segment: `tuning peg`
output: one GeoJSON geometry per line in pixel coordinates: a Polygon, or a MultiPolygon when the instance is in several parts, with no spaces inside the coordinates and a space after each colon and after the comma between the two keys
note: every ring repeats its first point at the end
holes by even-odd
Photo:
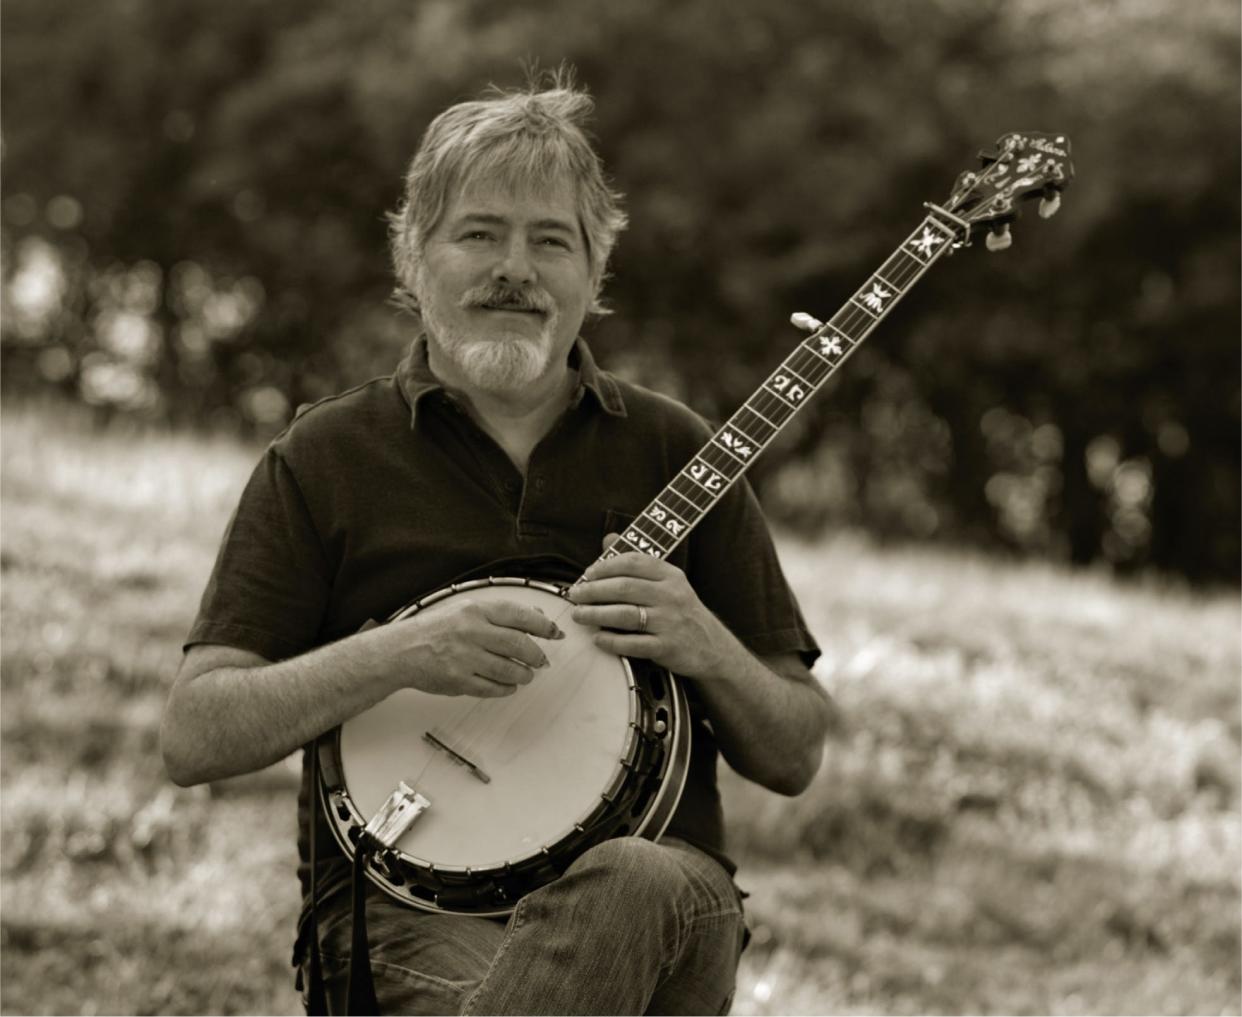
{"type": "Polygon", "coordinates": [[[1012,246],[1013,240],[1009,224],[1005,223],[998,228],[988,232],[985,238],[985,245],[988,251],[995,252],[1005,250],[1012,246]]]}
{"type": "Polygon", "coordinates": [[[821,328],[823,323],[811,315],[804,312],[796,312],[791,315],[790,320],[793,325],[798,328],[807,331],[812,332],[821,328]]]}
{"type": "Polygon", "coordinates": [[[1038,213],[1041,218],[1048,219],[1055,215],[1061,205],[1061,197],[1059,191],[1053,190],[1048,190],[1041,199],[1038,206],[1038,213]]]}

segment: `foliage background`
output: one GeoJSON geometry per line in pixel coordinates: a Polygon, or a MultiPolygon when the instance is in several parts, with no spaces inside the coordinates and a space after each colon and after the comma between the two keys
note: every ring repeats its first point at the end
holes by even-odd
{"type": "Polygon", "coordinates": [[[497,0],[245,0],[221,5],[194,0],[8,0],[3,35],[3,382],[7,393],[52,387],[108,416],[119,413],[270,434],[301,404],[391,368],[411,329],[384,301],[390,288],[383,214],[397,203],[404,166],[430,116],[490,83],[519,84],[525,61],[572,62],[598,99],[598,142],[632,213],[609,291],[616,314],[589,329],[605,365],[686,399],[709,416],[726,417],[794,340],[784,320],[797,308],[827,317],[985,147],[1013,128],[1068,133],[1079,173],[1059,219],[1019,223],[1016,249],[1001,257],[971,251],[933,272],[753,474],[770,514],[807,532],[862,525],[881,537],[968,543],[1081,563],[1100,559],[1125,572],[1153,568],[1204,583],[1239,579],[1239,60],[1237,7],[1231,0],[1077,0],[810,2],[497,0]]]}

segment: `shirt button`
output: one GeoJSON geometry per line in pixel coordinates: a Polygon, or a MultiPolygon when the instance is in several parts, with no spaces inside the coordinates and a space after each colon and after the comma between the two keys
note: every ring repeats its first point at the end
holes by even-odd
{"type": "Polygon", "coordinates": [[[536,490],[542,491],[545,487],[545,481],[544,477],[540,476],[536,476],[534,479],[534,483],[536,490]]]}

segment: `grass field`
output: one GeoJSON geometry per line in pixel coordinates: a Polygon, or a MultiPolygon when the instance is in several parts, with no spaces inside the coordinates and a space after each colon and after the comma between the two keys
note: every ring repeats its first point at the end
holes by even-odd
{"type": "MultiPolygon", "coordinates": [[[[1240,640],[1237,592],[1202,596],[1159,585],[1120,586],[1105,576],[933,551],[882,551],[845,536],[815,547],[785,541],[782,558],[826,653],[817,671],[849,719],[811,790],[791,801],[725,776],[731,835],[755,933],[740,974],[735,1014],[904,1013],[1239,1013],[1240,1000],[1239,884],[1240,640]]],[[[295,771],[287,762],[250,777],[185,791],[166,782],[157,753],[158,715],[217,542],[256,451],[205,438],[92,427],[70,412],[11,406],[3,415],[0,1009],[5,1013],[300,1013],[287,962],[297,900],[293,846],[295,771]]]]}

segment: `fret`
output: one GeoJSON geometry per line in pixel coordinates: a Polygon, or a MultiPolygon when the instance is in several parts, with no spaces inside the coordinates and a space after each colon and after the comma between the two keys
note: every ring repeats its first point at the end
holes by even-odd
{"type": "Polygon", "coordinates": [[[626,540],[625,536],[621,535],[615,540],[602,557],[607,558],[615,557],[620,554],[630,552],[638,551],[637,547],[626,540]]]}
{"type": "MultiPolygon", "coordinates": [[[[748,400],[744,407],[751,413],[772,428],[773,433],[779,430],[781,425],[774,422],[768,418],[765,414],[761,413],[754,407],[750,405],[750,400],[748,400]]],[[[751,399],[755,399],[755,395],[752,395],[751,399]]]]}
{"type": "Polygon", "coordinates": [[[662,546],[671,539],[671,545],[675,545],[688,528],[687,524],[660,508],[653,505],[648,507],[641,516],[635,520],[635,527],[641,526],[642,531],[662,546]]]}
{"type": "Polygon", "coordinates": [[[903,293],[914,282],[928,263],[922,260],[918,256],[899,248],[881,267],[880,273],[886,278],[900,278],[908,280],[902,285],[903,293]]]}
{"type": "Polygon", "coordinates": [[[744,464],[712,439],[699,453],[700,457],[714,469],[725,474],[730,481],[743,470],[744,464]]]}
{"type": "Polygon", "coordinates": [[[759,444],[754,438],[735,425],[731,423],[724,426],[713,439],[719,445],[725,448],[745,466],[754,455],[759,444]]]}
{"type": "Polygon", "coordinates": [[[824,358],[817,355],[801,343],[785,362],[798,375],[813,387],[818,387],[831,373],[830,362],[824,358]]]}
{"type": "MultiPolygon", "coordinates": [[[[797,403],[792,403],[785,399],[776,392],[771,392],[787,406],[790,408],[796,408],[797,403]]],[[[772,382],[765,382],[764,386],[768,391],[772,391],[769,387],[772,382]]]]}
{"type": "Polygon", "coordinates": [[[857,306],[873,318],[878,320],[879,315],[866,307],[856,294],[849,299],[857,306]]]}
{"type": "Polygon", "coordinates": [[[688,525],[681,521],[674,518],[670,515],[665,518],[659,525],[660,530],[672,538],[672,543],[674,547],[679,542],[689,529],[688,525]]]}
{"type": "Polygon", "coordinates": [[[669,486],[678,496],[695,508],[699,518],[705,510],[710,507],[714,500],[708,492],[690,478],[684,469],[674,477],[669,486]]]}
{"type": "Polygon", "coordinates": [[[724,491],[727,485],[727,478],[712,468],[697,455],[691,461],[685,472],[690,476],[691,480],[715,499],[724,491]]]}
{"type": "Polygon", "coordinates": [[[830,326],[853,344],[858,344],[866,337],[875,319],[859,312],[858,308],[850,301],[830,319],[830,326]]]}
{"type": "Polygon", "coordinates": [[[831,360],[821,352],[815,348],[816,340],[812,339],[804,342],[801,347],[809,352],[821,361],[831,369],[833,365],[831,360]]]}
{"type": "Polygon", "coordinates": [[[800,383],[809,389],[815,386],[809,381],[792,366],[792,362],[797,352],[795,348],[795,352],[782,363],[779,373],[787,373],[793,376],[794,380],[800,383]]]}
{"type": "Polygon", "coordinates": [[[929,214],[819,330],[796,345],[780,365],[673,478],[603,555],[604,559],[635,550],[661,559],[669,555],[742,474],[798,410],[854,352],[886,314],[942,255],[959,242],[958,231],[929,214]]]}
{"type": "Polygon", "coordinates": [[[766,445],[773,435],[777,432],[779,428],[745,403],[730,419],[730,425],[744,435],[752,439],[761,447],[766,445]]]}
{"type": "Polygon", "coordinates": [[[945,247],[952,243],[956,236],[955,232],[932,216],[928,216],[924,221],[907,239],[899,249],[924,265],[928,265],[940,255],[945,247]]]}
{"type": "Polygon", "coordinates": [[[880,279],[877,275],[873,275],[866,285],[850,298],[854,303],[873,317],[877,319],[883,316],[902,294],[880,279]]]}
{"type": "Polygon", "coordinates": [[[884,308],[885,311],[904,295],[904,288],[896,284],[879,272],[874,274],[873,279],[878,280],[883,287],[892,293],[895,298],[890,301],[884,308]]]}
{"type": "Polygon", "coordinates": [[[638,550],[654,557],[664,557],[672,545],[666,546],[649,533],[641,524],[648,521],[644,513],[636,518],[633,524],[625,530],[622,538],[638,550]]]}
{"type": "Polygon", "coordinates": [[[788,404],[766,388],[761,386],[756,392],[752,394],[750,406],[751,410],[761,414],[765,420],[777,430],[784,426],[795,411],[788,404]]]}
{"type": "Polygon", "coordinates": [[[828,366],[829,374],[836,364],[855,344],[839,330],[829,326],[819,334],[811,337],[802,343],[801,347],[828,366]]]}
{"type": "Polygon", "coordinates": [[[811,388],[798,383],[789,373],[779,371],[765,382],[763,387],[774,395],[792,409],[797,409],[811,392],[811,388]]]}
{"type": "Polygon", "coordinates": [[[744,469],[746,464],[744,460],[740,458],[736,455],[720,442],[718,434],[710,439],[710,443],[722,451],[741,468],[744,469]]]}
{"type": "Polygon", "coordinates": [[[841,358],[847,355],[858,344],[838,328],[829,326],[821,335],[808,339],[804,345],[808,346],[820,357],[829,361],[834,368],[841,358]],[[819,348],[815,349],[810,344],[815,344],[819,348]]]}
{"type": "Polygon", "coordinates": [[[675,489],[671,482],[658,497],[661,502],[667,506],[681,519],[687,522],[689,527],[693,527],[702,516],[702,509],[675,489]]]}
{"type": "Polygon", "coordinates": [[[662,495],[654,500],[650,509],[651,515],[663,524],[666,516],[679,523],[683,526],[689,526],[686,520],[682,518],[670,507],[661,501],[662,495]]]}

